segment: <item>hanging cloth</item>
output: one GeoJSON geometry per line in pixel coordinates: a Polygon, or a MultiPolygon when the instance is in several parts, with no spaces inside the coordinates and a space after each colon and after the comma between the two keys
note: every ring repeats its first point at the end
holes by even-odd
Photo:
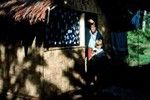
{"type": "Polygon", "coordinates": [[[120,56],[127,55],[128,54],[127,41],[127,33],[125,32],[111,32],[111,40],[113,52],[114,55],[120,56]]]}
{"type": "Polygon", "coordinates": [[[141,24],[141,14],[139,9],[133,16],[131,20],[131,25],[132,23],[133,27],[137,29],[140,28],[141,24]]]}

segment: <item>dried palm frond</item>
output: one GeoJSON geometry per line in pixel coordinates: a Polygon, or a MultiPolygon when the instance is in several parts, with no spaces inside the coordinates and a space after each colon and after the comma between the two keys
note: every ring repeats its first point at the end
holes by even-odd
{"type": "Polygon", "coordinates": [[[47,7],[51,7],[53,3],[53,0],[7,0],[6,2],[0,3],[0,16],[5,15],[11,15],[12,19],[13,17],[15,21],[18,21],[27,20],[31,23],[29,24],[33,24],[40,21],[44,21],[45,19],[47,7]]]}

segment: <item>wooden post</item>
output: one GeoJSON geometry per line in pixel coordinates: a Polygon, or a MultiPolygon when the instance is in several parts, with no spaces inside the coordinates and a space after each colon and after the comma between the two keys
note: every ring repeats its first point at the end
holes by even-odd
{"type": "Polygon", "coordinates": [[[142,25],[142,31],[145,32],[146,24],[146,20],[145,22],[146,19],[145,18],[147,14],[147,12],[148,11],[144,10],[144,15],[142,16],[144,16],[143,20],[144,18],[142,25]]]}

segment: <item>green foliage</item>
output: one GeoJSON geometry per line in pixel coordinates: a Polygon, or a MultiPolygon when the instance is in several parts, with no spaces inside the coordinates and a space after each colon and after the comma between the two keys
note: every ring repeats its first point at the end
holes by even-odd
{"type": "Polygon", "coordinates": [[[149,32],[150,34],[150,29],[148,27],[147,29],[146,27],[145,32],[143,32],[144,34],[143,35],[148,39],[150,39],[150,35],[149,32]]]}
{"type": "Polygon", "coordinates": [[[149,42],[150,34],[150,29],[146,28],[144,33],[142,30],[138,29],[139,30],[129,31],[128,34],[128,48],[129,54],[126,60],[128,62],[129,66],[135,66],[142,65],[150,63],[150,40],[149,42]]]}
{"type": "Polygon", "coordinates": [[[148,12],[148,14],[147,12],[143,18],[143,21],[145,21],[145,28],[144,32],[142,29],[139,29],[127,32],[128,36],[127,39],[128,37],[128,48],[129,54],[127,58],[126,59],[126,60],[130,67],[131,66],[137,66],[146,64],[150,64],[150,12],[148,12]]]}
{"type": "Polygon", "coordinates": [[[140,29],[132,31],[129,31],[128,34],[128,48],[129,54],[127,58],[126,59],[127,63],[128,61],[129,66],[136,66],[140,65],[149,64],[150,62],[150,40],[149,42],[150,34],[150,29],[146,28],[144,33],[141,29],[140,29]]]}

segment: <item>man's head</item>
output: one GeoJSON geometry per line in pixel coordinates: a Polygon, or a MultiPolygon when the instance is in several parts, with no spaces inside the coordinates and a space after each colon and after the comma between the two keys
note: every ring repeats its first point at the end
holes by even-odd
{"type": "Polygon", "coordinates": [[[96,25],[94,20],[93,19],[89,19],[88,21],[89,23],[91,32],[94,33],[96,32],[96,25]]]}
{"type": "Polygon", "coordinates": [[[96,32],[96,28],[95,24],[94,24],[90,26],[90,29],[92,33],[95,33],[96,32]]]}

